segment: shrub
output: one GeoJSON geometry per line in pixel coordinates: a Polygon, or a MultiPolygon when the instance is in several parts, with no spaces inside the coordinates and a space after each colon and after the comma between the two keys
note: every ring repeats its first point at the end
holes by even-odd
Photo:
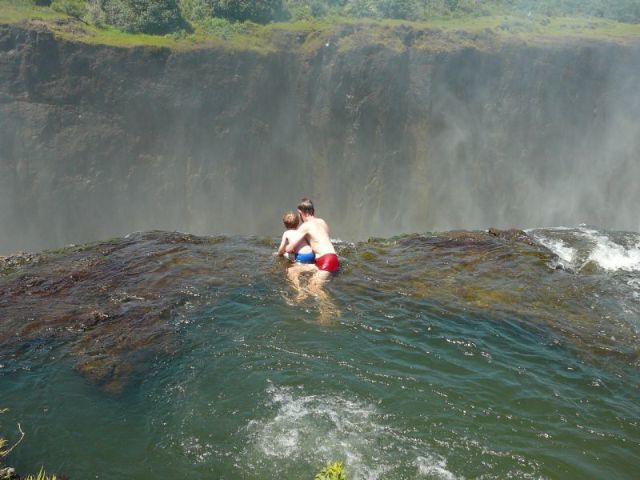
{"type": "Polygon", "coordinates": [[[232,21],[238,21],[243,22],[248,20],[258,23],[266,23],[276,20],[283,20],[288,18],[287,12],[281,0],[213,0],[213,15],[217,17],[225,18],[232,21]]]}
{"type": "Polygon", "coordinates": [[[188,30],[188,25],[183,18],[175,0],[104,0],[103,7],[108,23],[130,33],[165,34],[183,28],[188,30]]]}
{"type": "MultiPolygon", "coordinates": [[[[24,433],[21,428],[19,423],[18,428],[21,434],[21,438],[11,447],[7,448],[9,442],[4,438],[0,437],[0,460],[10,454],[13,449],[23,441],[24,437],[24,433]]],[[[3,478],[13,478],[14,469],[6,467],[3,467],[1,460],[0,462],[0,476],[3,478]]],[[[0,410],[0,415],[5,413],[9,410],[4,408],[0,410]]]]}
{"type": "Polygon", "coordinates": [[[346,13],[347,13],[356,17],[374,17],[377,15],[377,11],[376,6],[377,2],[374,0],[349,0],[345,7],[346,13]]]}
{"type": "Polygon", "coordinates": [[[325,0],[289,0],[285,2],[285,7],[288,12],[290,17],[295,21],[300,20],[308,20],[314,18],[324,17],[329,14],[330,9],[334,6],[333,2],[325,0]]]}
{"type": "MultiPolygon", "coordinates": [[[[18,428],[21,434],[21,438],[11,447],[7,449],[8,441],[4,438],[0,437],[0,459],[6,457],[15,447],[21,443],[24,438],[24,433],[21,428],[19,423],[18,428]]],[[[9,411],[7,408],[0,409],[0,414],[3,414],[9,411]]]]}
{"type": "Polygon", "coordinates": [[[87,11],[87,3],[83,0],[54,0],[51,5],[52,9],[78,19],[82,19],[86,15],[87,11]]]}
{"type": "Polygon", "coordinates": [[[346,475],[344,471],[343,464],[342,462],[336,462],[325,467],[315,476],[314,480],[346,480],[346,475]]]}
{"type": "Polygon", "coordinates": [[[386,18],[401,19],[407,20],[416,18],[418,11],[417,0],[379,0],[378,5],[378,9],[381,15],[386,18]]]}
{"type": "Polygon", "coordinates": [[[622,22],[635,23],[640,23],[640,3],[636,0],[619,0],[618,2],[610,1],[609,4],[609,15],[613,18],[622,22]]]}
{"type": "Polygon", "coordinates": [[[237,34],[242,34],[245,30],[243,24],[231,22],[229,20],[221,18],[211,18],[199,24],[203,30],[210,34],[216,35],[222,38],[227,39],[232,37],[237,34]]]}
{"type": "Polygon", "coordinates": [[[100,27],[106,23],[106,16],[104,11],[102,7],[102,0],[88,0],[86,8],[85,20],[89,23],[93,24],[100,27]]]}
{"type": "MultiPolygon", "coordinates": [[[[11,448],[6,448],[8,444],[7,440],[1,437],[0,438],[0,459],[7,456],[11,451],[21,443],[25,435],[18,423],[18,428],[21,434],[20,438],[11,448]]],[[[24,480],[57,480],[57,477],[54,475],[48,477],[42,467],[37,476],[30,475],[24,480]]],[[[6,413],[9,409],[0,409],[0,414],[6,413]]],[[[12,473],[7,472],[10,476],[6,478],[14,478],[12,473]]],[[[4,470],[1,462],[0,464],[0,470],[4,470]]],[[[12,468],[7,470],[13,470],[12,468]]],[[[5,478],[4,476],[1,478],[5,478]]]]}
{"type": "Polygon", "coordinates": [[[197,22],[199,23],[205,21],[213,17],[213,0],[180,0],[179,5],[182,15],[187,19],[193,22],[197,22]]]}

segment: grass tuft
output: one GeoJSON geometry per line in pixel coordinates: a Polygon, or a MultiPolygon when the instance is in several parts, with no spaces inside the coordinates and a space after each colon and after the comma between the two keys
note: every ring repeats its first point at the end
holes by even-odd
{"type": "Polygon", "coordinates": [[[57,479],[56,475],[54,475],[48,476],[44,470],[42,467],[39,472],[36,476],[30,475],[24,480],[57,480],[57,479]]]}

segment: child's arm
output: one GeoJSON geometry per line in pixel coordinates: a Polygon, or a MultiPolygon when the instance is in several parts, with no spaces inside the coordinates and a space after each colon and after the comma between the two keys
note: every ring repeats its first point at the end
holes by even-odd
{"type": "Polygon", "coordinates": [[[285,252],[285,246],[286,248],[288,238],[287,237],[287,232],[284,232],[282,238],[281,243],[279,247],[277,252],[276,252],[278,256],[283,256],[285,252]]]}
{"type": "Polygon", "coordinates": [[[305,223],[292,233],[291,238],[288,238],[288,244],[285,248],[286,252],[290,253],[294,252],[305,239],[307,233],[307,229],[305,223]]]}

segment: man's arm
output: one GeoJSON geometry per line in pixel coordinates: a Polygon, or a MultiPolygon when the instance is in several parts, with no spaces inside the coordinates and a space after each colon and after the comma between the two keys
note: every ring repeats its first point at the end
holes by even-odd
{"type": "Polygon", "coordinates": [[[305,224],[303,224],[294,232],[293,232],[286,247],[286,252],[291,253],[295,251],[298,246],[300,242],[304,240],[308,232],[308,229],[305,224]]]}

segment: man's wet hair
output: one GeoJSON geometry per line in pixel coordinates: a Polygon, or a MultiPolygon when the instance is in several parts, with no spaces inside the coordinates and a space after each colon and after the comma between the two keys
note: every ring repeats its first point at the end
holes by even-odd
{"type": "Polygon", "coordinates": [[[307,215],[315,215],[315,212],[313,204],[311,200],[307,198],[303,198],[300,202],[297,208],[302,212],[307,215]]]}
{"type": "Polygon", "coordinates": [[[282,220],[284,224],[287,229],[295,229],[299,226],[300,222],[300,220],[299,216],[295,213],[291,211],[290,211],[288,212],[287,212],[283,215],[282,220]]]}

